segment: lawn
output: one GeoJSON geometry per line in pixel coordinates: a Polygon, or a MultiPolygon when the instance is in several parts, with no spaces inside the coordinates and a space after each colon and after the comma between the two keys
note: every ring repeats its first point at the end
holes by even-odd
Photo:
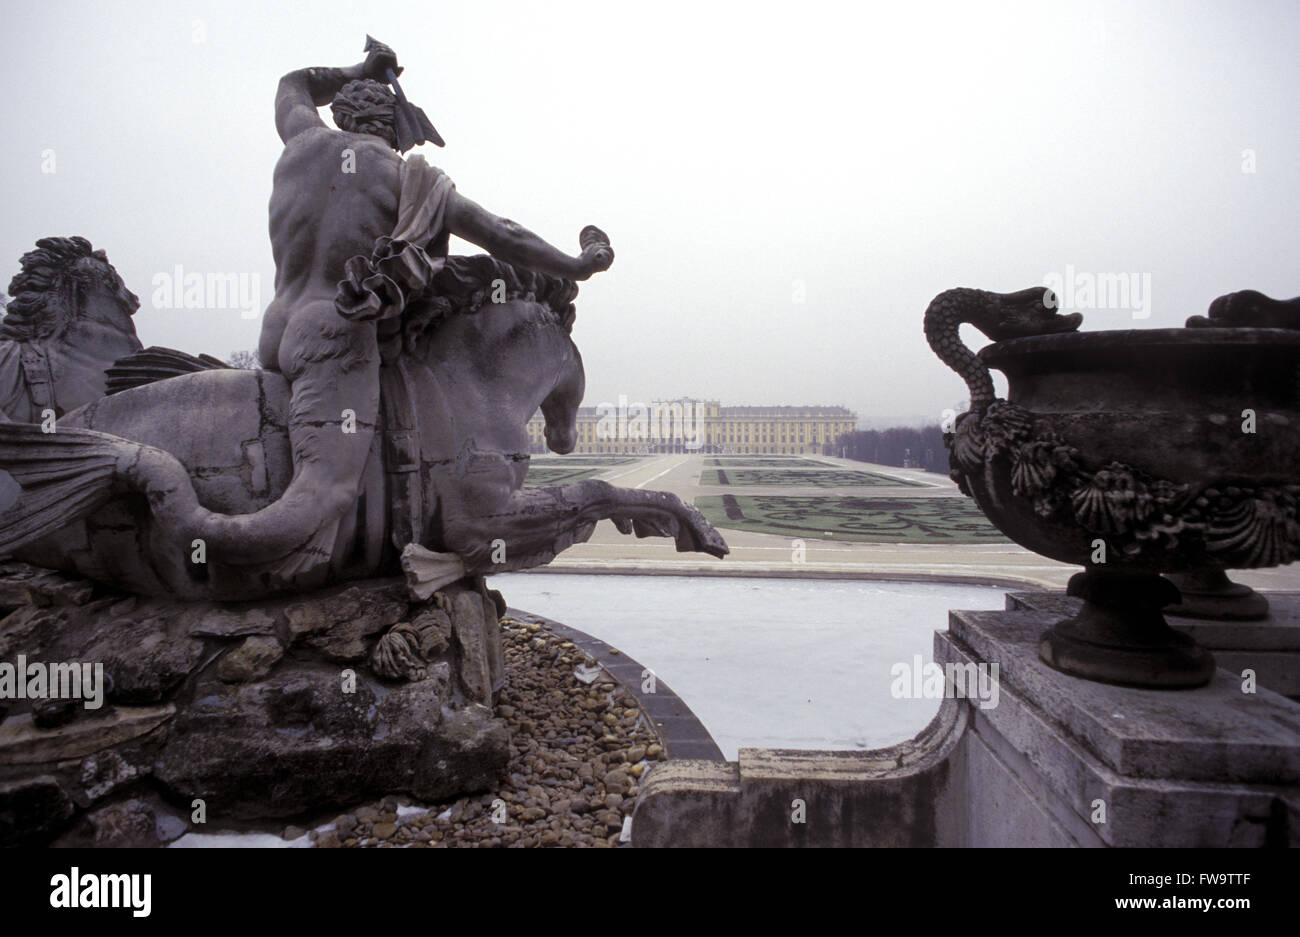
{"type": "Polygon", "coordinates": [[[602,467],[596,467],[575,465],[571,467],[552,467],[548,466],[540,467],[533,465],[529,469],[524,482],[525,486],[541,486],[561,484],[573,482],[589,478],[606,470],[602,467]]]}
{"type": "Polygon", "coordinates": [[[698,497],[695,506],[717,527],[823,540],[828,531],[834,539],[858,542],[891,543],[1006,543],[1006,539],[983,515],[971,500],[963,497],[907,498],[864,498],[821,496],[799,496],[726,495],[698,497]]]}

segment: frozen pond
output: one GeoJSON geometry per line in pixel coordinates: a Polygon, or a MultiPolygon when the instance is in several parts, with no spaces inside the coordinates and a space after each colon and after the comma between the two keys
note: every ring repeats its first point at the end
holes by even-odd
{"type": "Polygon", "coordinates": [[[933,632],[946,629],[948,609],[1002,609],[1006,588],[973,585],[802,579],[516,573],[490,577],[489,586],[501,590],[510,606],[562,622],[610,643],[653,671],[693,709],[728,758],[734,760],[740,747],[819,749],[871,749],[895,744],[916,735],[938,711],[937,699],[895,699],[891,694],[891,667],[932,658],[933,632]]]}

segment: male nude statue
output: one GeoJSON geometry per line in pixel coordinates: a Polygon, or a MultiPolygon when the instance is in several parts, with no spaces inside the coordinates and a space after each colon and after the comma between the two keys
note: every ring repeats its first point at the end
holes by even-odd
{"type": "Polygon", "coordinates": [[[270,234],[276,267],[275,294],[265,314],[259,349],[263,367],[281,372],[291,383],[290,433],[295,476],[280,500],[253,514],[217,518],[218,542],[242,544],[230,562],[255,562],[287,557],[282,575],[300,574],[326,561],[341,516],[355,501],[379,414],[381,342],[396,327],[403,296],[379,310],[372,291],[375,271],[427,267],[406,278],[393,274],[400,287],[425,278],[447,253],[448,235],[456,234],[511,264],[579,281],[609,267],[613,256],[607,245],[590,244],[578,258],[565,254],[516,223],[496,216],[458,193],[448,177],[416,155],[405,161],[398,153],[393,117],[396,98],[379,76],[401,72],[392,49],[376,43],[363,63],[346,68],[308,68],[282,77],[276,99],[276,126],[285,146],[275,171],[270,206],[270,234]],[[342,309],[336,299],[350,273],[356,306],[342,309]],[[328,129],[316,109],[330,102],[340,130],[328,129]],[[402,254],[385,261],[377,240],[391,238],[402,254]],[[355,416],[355,432],[343,432],[346,410],[355,416]]]}

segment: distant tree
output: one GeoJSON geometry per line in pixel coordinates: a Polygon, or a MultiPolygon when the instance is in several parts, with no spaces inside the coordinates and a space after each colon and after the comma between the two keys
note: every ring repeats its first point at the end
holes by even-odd
{"type": "Polygon", "coordinates": [[[841,435],[835,445],[837,455],[842,451],[848,459],[900,467],[910,464],[928,471],[947,474],[949,469],[946,449],[943,444],[943,434],[939,425],[916,427],[896,427],[883,430],[861,430],[841,435]]]}
{"type": "Polygon", "coordinates": [[[260,362],[257,353],[253,351],[244,350],[231,352],[228,361],[231,367],[241,369],[260,369],[260,362]]]}

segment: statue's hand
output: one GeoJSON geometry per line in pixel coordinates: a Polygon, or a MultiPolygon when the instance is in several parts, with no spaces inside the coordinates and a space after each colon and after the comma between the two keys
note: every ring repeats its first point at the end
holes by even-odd
{"type": "Polygon", "coordinates": [[[374,41],[369,50],[363,66],[363,73],[365,77],[387,84],[388,80],[386,72],[391,69],[395,76],[400,76],[404,69],[398,65],[395,52],[385,44],[374,41]]]}
{"type": "Polygon", "coordinates": [[[584,275],[584,279],[595,273],[605,271],[611,266],[614,259],[614,254],[607,235],[598,228],[588,225],[580,234],[580,243],[583,249],[580,262],[584,275]]]}

